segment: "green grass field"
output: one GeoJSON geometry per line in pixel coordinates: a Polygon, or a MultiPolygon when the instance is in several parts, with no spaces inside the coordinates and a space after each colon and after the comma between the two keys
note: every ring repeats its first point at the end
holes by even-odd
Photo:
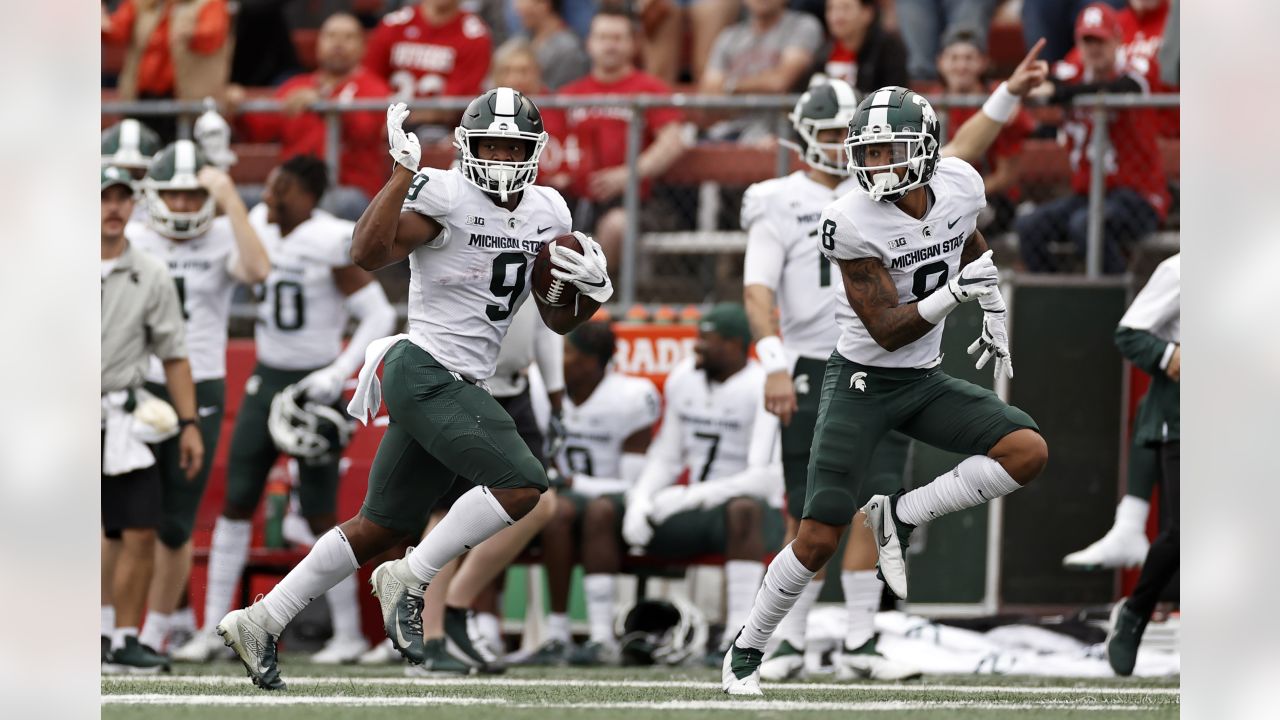
{"type": "Polygon", "coordinates": [[[692,720],[716,711],[761,718],[832,718],[870,712],[881,718],[925,720],[956,718],[1092,718],[1178,718],[1180,701],[1177,679],[1041,678],[1009,676],[935,675],[907,684],[839,683],[822,676],[798,683],[766,684],[764,699],[736,700],[720,693],[717,671],[706,669],[514,669],[499,677],[405,678],[400,667],[379,668],[311,666],[301,657],[284,656],[282,666],[289,690],[270,694],[252,686],[239,665],[223,661],[209,666],[176,665],[172,675],[147,677],[104,676],[102,682],[102,717],[106,720],[221,720],[242,715],[265,720],[317,720],[335,718],[382,720],[412,716],[463,720],[541,720],[571,718],[692,720]]]}

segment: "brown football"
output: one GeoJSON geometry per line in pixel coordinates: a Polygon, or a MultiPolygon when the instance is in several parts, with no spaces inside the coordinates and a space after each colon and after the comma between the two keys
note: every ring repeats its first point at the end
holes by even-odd
{"type": "Polygon", "coordinates": [[[543,245],[533,262],[531,284],[535,299],[544,306],[556,308],[573,306],[574,302],[579,291],[577,287],[571,283],[562,281],[552,276],[551,247],[557,244],[571,249],[582,254],[584,248],[573,234],[564,234],[543,245]]]}

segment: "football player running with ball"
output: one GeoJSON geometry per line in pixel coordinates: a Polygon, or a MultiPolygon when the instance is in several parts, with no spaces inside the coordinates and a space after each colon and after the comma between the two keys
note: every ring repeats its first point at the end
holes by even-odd
{"type": "Polygon", "coordinates": [[[733,695],[760,695],[759,670],[766,642],[817,572],[828,562],[857,509],[857,499],[878,442],[893,429],[941,449],[968,455],[957,467],[921,488],[872,497],[861,509],[877,543],[879,571],[897,597],[907,598],[906,552],[911,531],[922,523],[1011,493],[1037,476],[1048,459],[1047,447],[1032,418],[1003,402],[993,392],[942,373],[940,349],[944,318],[963,302],[979,301],[984,311],[983,331],[969,352],[981,351],[978,368],[993,360],[996,373],[1012,377],[1004,303],[998,288],[998,273],[975,222],[986,201],[981,175],[960,158],[940,158],[939,120],[927,99],[902,87],[885,87],[860,102],[845,142],[851,172],[860,187],[828,206],[821,214],[818,240],[824,255],[838,267],[845,291],[837,297],[836,318],[841,331],[836,350],[827,363],[812,446],[804,510],[796,539],[779,553],[770,566],[745,627],[725,655],[722,668],[722,689],[733,695]]]}
{"type": "MultiPolygon", "coordinates": [[[[459,166],[450,170],[418,169],[421,151],[417,139],[401,128],[409,110],[399,102],[388,109],[388,138],[397,167],[356,225],[351,257],[368,271],[410,259],[409,333],[371,344],[349,412],[367,422],[385,397],[391,420],[370,471],[367,496],[359,514],[321,537],[304,560],[258,603],[223,617],[217,630],[242,659],[254,683],[265,689],[282,689],[275,646],[284,627],[316,596],[351,575],[359,566],[421,528],[437,499],[462,475],[477,485],[459,498],[444,519],[406,557],[377,566],[370,581],[380,601],[386,631],[396,649],[414,664],[424,659],[421,612],[425,587],[449,561],[521,518],[533,508],[548,484],[545,470],[521,439],[511,418],[481,384],[493,374],[499,347],[512,316],[529,294],[529,264],[547,242],[570,231],[571,219],[566,204],[556,191],[534,185],[540,153],[547,140],[540,113],[532,101],[510,88],[495,88],[473,100],[454,135],[462,156],[459,166]],[[375,369],[385,360],[383,379],[379,383],[375,369]]],[[[562,335],[588,319],[612,293],[603,254],[592,239],[579,235],[584,254],[559,246],[551,248],[552,274],[582,293],[567,307],[538,306],[547,325],[562,335]]]]}

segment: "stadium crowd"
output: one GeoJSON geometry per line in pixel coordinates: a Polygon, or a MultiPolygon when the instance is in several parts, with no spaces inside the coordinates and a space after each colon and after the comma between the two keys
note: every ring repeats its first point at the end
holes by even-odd
{"type": "MultiPolygon", "coordinates": [[[[126,282],[148,284],[151,305],[111,311],[112,323],[143,322],[150,330],[108,356],[104,330],[104,414],[117,424],[104,429],[103,664],[132,672],[167,668],[171,658],[199,663],[225,652],[213,630],[230,609],[250,551],[253,523],[278,458],[296,479],[291,542],[318,547],[338,521],[336,503],[342,451],[357,430],[345,412],[344,394],[370,343],[397,330],[392,302],[402,302],[408,285],[362,270],[349,253],[353,226],[388,180],[387,127],[382,111],[342,113],[338,177],[327,177],[325,118],[311,108],[319,100],[469,98],[501,85],[530,96],[785,94],[842,82],[862,95],[893,84],[935,94],[987,96],[1026,50],[993,52],[997,14],[1013,15],[1051,69],[975,161],[988,200],[977,225],[990,238],[1011,237],[1013,266],[1033,272],[1076,272],[1086,252],[1093,115],[1069,104],[1079,94],[1176,92],[1176,49],[1163,46],[1169,0],[1022,0],[635,0],[460,0],[230,3],[225,0],[120,0],[103,4],[102,39],[120,61],[104,74],[104,98],[214,100],[194,125],[195,141],[178,140],[176,118],[111,119],[103,135],[103,309],[126,282]],[[223,428],[229,305],[237,287],[258,286],[257,363],[233,424],[225,499],[212,534],[201,628],[188,599],[193,524],[223,428]],[[1042,174],[1026,145],[1057,136],[1071,167],[1049,191],[1026,180],[1042,174]],[[118,430],[144,404],[157,413],[152,466],[118,430]],[[268,175],[236,178],[236,151],[254,143],[278,149],[268,175]],[[106,479],[123,475],[148,501],[108,506],[106,479]],[[244,101],[270,97],[285,104],[282,112],[244,112],[244,101]]],[[[750,355],[760,319],[749,303],[719,303],[698,318],[697,360],[673,369],[662,390],[611,368],[617,342],[606,312],[561,339],[542,324],[530,301],[514,317],[489,387],[553,482],[525,517],[440,569],[420,601],[424,659],[412,672],[502,672],[506,661],[498,614],[501,572],[530,546],[547,571],[551,600],[544,641],[521,659],[532,664],[608,664],[630,651],[615,624],[616,578],[632,553],[680,559],[717,555],[725,566],[726,629],[740,627],[784,534],[783,462],[751,434],[755,413],[766,397],[767,371],[750,355]],[[717,402],[741,427],[701,448],[680,443],[676,407],[717,402]],[[577,561],[583,565],[589,637],[576,646],[568,617],[570,577],[577,561]],[[685,468],[715,482],[672,484],[685,468]],[[719,398],[691,376],[725,385],[719,398]]],[[[806,138],[778,137],[770,114],[649,109],[636,167],[626,163],[627,118],[606,107],[542,111],[548,139],[539,159],[537,182],[564,195],[575,229],[593,235],[615,274],[625,237],[624,193],[630,172],[639,175],[643,233],[694,229],[697,200],[661,180],[696,148],[724,144],[768,150],[806,138]]],[[[1137,244],[1176,221],[1176,183],[1165,166],[1161,143],[1178,139],[1177,110],[1125,109],[1109,115],[1103,271],[1122,274],[1137,244]]],[[[842,582],[851,619],[841,659],[850,673],[892,680],[919,673],[879,655],[866,611],[880,607],[883,583],[847,556],[842,582]]],[[[355,581],[351,577],[326,592],[334,632],[316,662],[399,662],[389,641],[371,647],[361,631],[355,581]]],[[[427,156],[451,158],[458,112],[415,109],[403,122],[427,156]]],[[[1120,330],[1144,368],[1177,382],[1181,352],[1131,335],[1157,326],[1149,311],[1120,330]]],[[[1135,529],[1148,508],[1127,497],[1116,517],[1129,535],[1088,550],[1080,566],[1132,564],[1135,529]]],[[[1122,620],[1139,637],[1176,555],[1177,521],[1159,541],[1161,578],[1147,581],[1122,620]]],[[[725,191],[717,227],[737,231],[750,215],[750,197],[725,191]]],[[[666,662],[702,654],[717,667],[733,637],[693,639],[666,662]]],[[[459,479],[421,532],[430,532],[473,486],[459,479]]],[[[979,109],[955,107],[942,120],[953,136],[979,109]]],[[[1150,463],[1177,457],[1175,435],[1143,440],[1167,446],[1150,463]]],[[[784,642],[803,646],[803,630],[782,627],[784,642]]],[[[797,666],[781,661],[769,671],[784,677],[797,666]]]]}

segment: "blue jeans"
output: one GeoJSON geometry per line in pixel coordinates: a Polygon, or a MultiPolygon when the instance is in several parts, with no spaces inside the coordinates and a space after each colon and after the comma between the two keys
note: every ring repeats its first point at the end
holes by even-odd
{"type": "Polygon", "coordinates": [[[1061,59],[1074,47],[1074,30],[1076,18],[1083,9],[1092,2],[1101,1],[1119,10],[1124,9],[1127,5],[1127,0],[1023,0],[1021,19],[1025,45],[1028,49],[1041,37],[1046,38],[1046,45],[1038,57],[1051,63],[1061,59]]]}
{"type": "Polygon", "coordinates": [[[900,31],[908,51],[908,74],[912,80],[934,79],[938,77],[936,65],[940,39],[946,30],[953,28],[963,28],[973,31],[985,43],[997,1],[993,0],[897,0],[897,9],[900,31]]]}
{"type": "MultiPolygon", "coordinates": [[[[1086,259],[1089,214],[1087,195],[1072,195],[1042,204],[1031,213],[1019,217],[1015,222],[1021,257],[1030,272],[1051,273],[1060,270],[1057,256],[1050,249],[1049,244],[1069,242],[1075,246],[1075,257],[1086,259]]],[[[1150,204],[1135,190],[1121,187],[1108,191],[1104,201],[1103,244],[1103,273],[1118,274],[1124,272],[1126,266],[1125,247],[1155,232],[1158,226],[1158,216],[1150,204]]]]}

